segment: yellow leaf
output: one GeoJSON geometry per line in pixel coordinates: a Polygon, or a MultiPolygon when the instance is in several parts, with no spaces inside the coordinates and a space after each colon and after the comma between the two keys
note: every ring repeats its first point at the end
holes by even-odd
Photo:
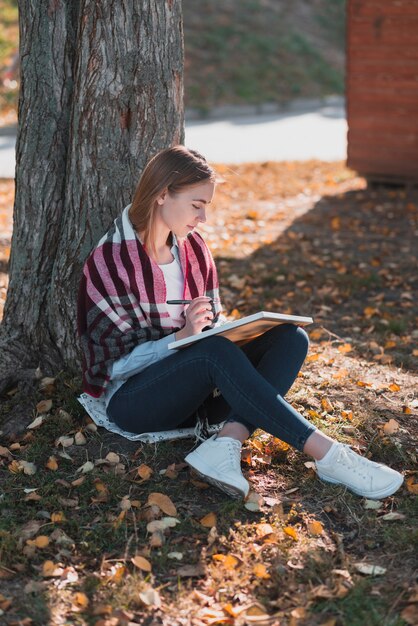
{"type": "Polygon", "coordinates": [[[56,471],[58,469],[58,465],[56,457],[52,455],[53,456],[50,456],[45,466],[48,469],[52,471],[56,471]]]}
{"type": "Polygon", "coordinates": [[[177,515],[176,507],[168,496],[162,493],[154,492],[149,495],[147,505],[157,505],[166,515],[173,516],[177,515]]]}
{"type": "Polygon", "coordinates": [[[287,526],[283,528],[283,531],[289,536],[296,541],[298,540],[298,535],[296,529],[290,526],[287,526]]]}
{"type": "Polygon", "coordinates": [[[73,603],[78,607],[82,609],[83,609],[87,608],[89,604],[89,600],[85,593],[80,592],[76,592],[73,596],[72,599],[73,603]]]}
{"type": "Polygon", "coordinates": [[[213,559],[222,563],[225,569],[230,570],[235,569],[240,563],[238,559],[234,556],[229,554],[228,555],[220,554],[216,554],[212,556],[213,559]]]}
{"type": "Polygon", "coordinates": [[[43,535],[40,535],[35,538],[34,543],[37,548],[42,548],[40,549],[47,547],[49,544],[49,539],[48,537],[43,535]]]}
{"type": "Polygon", "coordinates": [[[341,415],[344,419],[347,419],[351,421],[353,418],[353,413],[352,411],[348,411],[342,410],[341,415]]]}
{"type": "Polygon", "coordinates": [[[61,511],[57,512],[55,512],[51,514],[51,522],[54,523],[60,523],[66,520],[64,513],[61,511]]]}
{"type": "Polygon", "coordinates": [[[318,360],[319,358],[319,354],[317,353],[315,354],[314,354],[307,356],[306,361],[309,362],[313,362],[318,360]]]}
{"type": "Polygon", "coordinates": [[[150,478],[153,472],[153,471],[150,467],[145,464],[140,464],[142,465],[138,467],[137,472],[140,477],[144,480],[146,480],[150,478]]]}
{"type": "Polygon", "coordinates": [[[265,579],[270,578],[270,577],[264,564],[256,564],[253,569],[253,572],[257,577],[265,579]]]}
{"type": "Polygon", "coordinates": [[[144,571],[151,572],[152,566],[151,568],[151,564],[148,560],[141,556],[137,555],[131,559],[132,563],[138,568],[144,571]]]}
{"type": "Polygon", "coordinates": [[[212,512],[200,519],[200,524],[205,527],[211,528],[217,525],[217,518],[215,513],[212,512]]]}
{"type": "Polygon", "coordinates": [[[19,473],[23,471],[23,468],[17,460],[13,460],[8,466],[8,470],[13,473],[19,473]]]}
{"type": "Polygon", "coordinates": [[[341,353],[348,353],[352,351],[352,347],[351,344],[347,343],[344,344],[338,347],[338,351],[341,353]]]}
{"type": "Polygon", "coordinates": [[[319,535],[323,533],[323,527],[321,523],[321,522],[314,520],[315,521],[308,522],[307,526],[310,533],[310,534],[315,535],[319,535]]]}
{"type": "Polygon", "coordinates": [[[393,434],[398,431],[399,427],[399,423],[394,419],[391,419],[384,425],[383,430],[386,434],[393,434]]]}

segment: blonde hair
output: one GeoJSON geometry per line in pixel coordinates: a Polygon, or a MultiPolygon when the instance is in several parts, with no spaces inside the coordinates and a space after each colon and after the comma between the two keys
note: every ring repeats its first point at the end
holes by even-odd
{"type": "Polygon", "coordinates": [[[138,233],[142,233],[145,247],[154,252],[154,229],[157,204],[157,199],[165,189],[172,195],[189,186],[208,181],[216,183],[216,173],[209,165],[204,157],[196,151],[188,149],[180,144],[161,151],[154,156],[147,164],[138,183],[129,212],[129,217],[134,227],[138,233]]]}

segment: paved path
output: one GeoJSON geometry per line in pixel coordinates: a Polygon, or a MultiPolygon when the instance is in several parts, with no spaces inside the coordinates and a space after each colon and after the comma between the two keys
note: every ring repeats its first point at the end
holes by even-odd
{"type": "MultiPolygon", "coordinates": [[[[186,146],[199,150],[211,162],[237,163],[250,161],[283,160],[304,160],[314,158],[325,160],[342,160],[346,158],[346,139],[347,127],[342,99],[337,99],[332,104],[314,105],[299,104],[283,112],[266,115],[236,116],[225,119],[213,119],[201,121],[186,121],[186,146]]],[[[15,163],[15,130],[2,128],[0,132],[0,178],[13,178],[15,163]]]]}

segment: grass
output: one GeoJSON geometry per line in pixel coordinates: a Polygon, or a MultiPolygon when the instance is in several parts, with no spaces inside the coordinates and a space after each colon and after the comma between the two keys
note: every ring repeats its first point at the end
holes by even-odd
{"type": "MultiPolygon", "coordinates": [[[[273,0],[230,0],[220,5],[206,0],[183,0],[183,11],[185,50],[185,104],[207,113],[214,106],[228,104],[256,104],[268,102],[283,102],[295,97],[317,97],[334,93],[343,93],[344,85],[343,53],[344,49],[345,0],[320,0],[312,4],[298,0],[284,5],[273,0]]],[[[0,70],[10,64],[11,56],[18,47],[17,0],[0,0],[0,7],[2,26],[0,30],[0,70]]],[[[0,88],[0,107],[6,110],[17,105],[17,89],[0,88]]]]}

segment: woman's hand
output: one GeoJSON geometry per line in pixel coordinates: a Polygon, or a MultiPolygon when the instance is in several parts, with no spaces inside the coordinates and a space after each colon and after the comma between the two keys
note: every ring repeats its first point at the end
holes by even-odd
{"type": "Polygon", "coordinates": [[[211,324],[213,317],[211,302],[211,298],[203,295],[192,300],[185,311],[186,323],[184,327],[180,331],[176,332],[176,341],[192,335],[195,335],[201,332],[203,328],[211,324]]]}

